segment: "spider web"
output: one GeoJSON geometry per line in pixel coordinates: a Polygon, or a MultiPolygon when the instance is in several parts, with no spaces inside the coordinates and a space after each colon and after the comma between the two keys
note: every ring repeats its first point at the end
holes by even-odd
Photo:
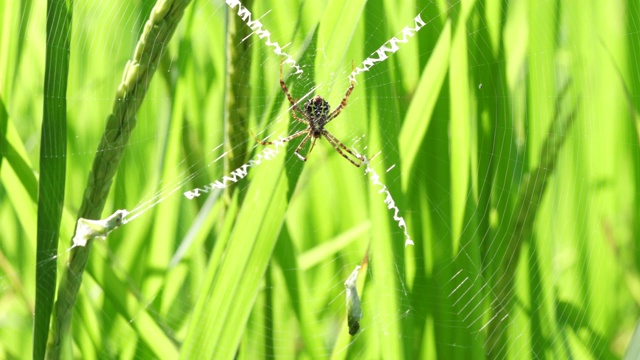
{"type": "MultiPolygon", "coordinates": [[[[190,5],[146,95],[108,202],[110,210],[130,210],[126,225],[95,246],[73,320],[73,354],[92,352],[100,358],[162,358],[152,344],[154,328],[179,349],[192,334],[189,327],[206,279],[207,263],[219,255],[217,244],[230,233],[241,209],[259,208],[259,203],[241,202],[255,184],[269,183],[280,166],[291,184],[270,263],[263,273],[248,267],[239,277],[259,276],[261,282],[237,348],[237,357],[431,358],[618,357],[623,354],[638,313],[632,285],[637,279],[633,254],[638,191],[628,170],[638,171],[638,151],[627,121],[629,103],[638,102],[638,95],[624,92],[622,79],[609,94],[604,79],[625,77],[638,63],[636,56],[626,65],[619,44],[638,34],[637,24],[600,20],[597,35],[582,40],[576,34],[597,18],[594,5],[574,15],[554,1],[544,1],[529,15],[526,2],[454,1],[392,2],[277,2],[195,1],[190,5]],[[284,145],[278,141],[306,127],[290,118],[290,106],[279,85],[279,63],[284,58],[284,81],[300,105],[319,94],[335,109],[353,79],[357,82],[345,109],[325,128],[348,147],[367,159],[361,168],[354,167],[321,138],[304,164],[293,153],[303,137],[284,145]],[[357,283],[362,313],[356,336],[348,336],[345,280],[360,265],[357,283]],[[262,146],[248,136],[250,131],[277,144],[262,146]],[[135,312],[112,300],[121,295],[134,303],[135,312]],[[105,272],[123,280],[124,290],[113,286],[105,272]],[[602,118],[625,119],[603,126],[602,118]],[[239,34],[227,34],[238,23],[239,34]]],[[[66,262],[76,212],[99,139],[122,73],[154,2],[95,1],[75,4],[68,99],[70,123],[68,166],[83,176],[69,176],[58,263],[66,262]]],[[[17,94],[8,107],[20,134],[34,133],[21,118],[39,117],[17,94]]],[[[45,34],[33,19],[44,15],[44,9],[33,8],[22,14],[29,33],[45,34]]],[[[2,275],[1,293],[9,293],[11,275],[2,275]]],[[[44,57],[28,45],[24,56],[44,57]]],[[[19,239],[18,230],[8,227],[6,237],[19,239]]],[[[25,148],[32,151],[34,140],[23,135],[25,148]]],[[[259,202],[272,201],[267,187],[259,202]]],[[[27,79],[21,93],[35,90],[27,79]]],[[[10,258],[21,253],[5,245],[10,258]]],[[[23,65],[15,78],[26,77],[23,65]]],[[[265,220],[255,217],[256,228],[265,220]]]]}

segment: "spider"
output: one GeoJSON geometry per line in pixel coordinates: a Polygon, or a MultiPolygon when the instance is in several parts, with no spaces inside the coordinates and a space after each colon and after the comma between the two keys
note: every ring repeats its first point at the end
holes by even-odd
{"type": "MultiPolygon", "coordinates": [[[[354,88],[355,84],[353,80],[339,106],[331,113],[329,103],[318,94],[306,102],[303,111],[292,97],[283,79],[283,62],[281,59],[280,68],[280,84],[287,98],[291,105],[291,111],[294,119],[306,125],[306,128],[278,141],[282,143],[290,141],[303,135],[306,135],[294,152],[302,161],[306,161],[310,154],[314,146],[317,139],[323,137],[331,144],[338,153],[357,167],[361,166],[363,162],[363,157],[350,149],[341,142],[324,128],[325,125],[337,117],[347,104],[347,101],[354,88]],[[301,155],[300,150],[311,138],[311,145],[305,157],[301,155]],[[357,160],[348,157],[346,153],[354,157],[357,160]]],[[[261,141],[252,133],[255,140],[262,145],[270,145],[275,143],[272,141],[261,141]]]]}

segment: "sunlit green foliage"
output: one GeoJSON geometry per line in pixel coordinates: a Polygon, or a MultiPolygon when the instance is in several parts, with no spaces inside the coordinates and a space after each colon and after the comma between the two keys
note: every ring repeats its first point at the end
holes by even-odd
{"type": "MultiPolygon", "coordinates": [[[[285,79],[296,99],[314,88],[335,107],[348,89],[352,60],[357,66],[420,14],[427,25],[389,58],[360,75],[346,110],[327,128],[350,147],[364,133],[356,148],[369,156],[382,151],[371,163],[405,218],[415,246],[404,247],[404,235],[368,174],[347,162],[322,138],[305,164],[292,155],[298,142],[291,142],[276,158],[251,169],[246,179],[211,196],[188,200],[181,193],[214,182],[263,150],[248,133],[277,137],[298,129],[278,81],[280,58],[244,25],[224,2],[192,0],[160,60],[140,108],[128,141],[112,187],[105,188],[103,219],[118,209],[150,209],[93,245],[73,312],[70,336],[62,338],[64,358],[295,358],[619,358],[628,346],[639,315],[640,163],[640,6],[635,0],[593,1],[462,0],[458,1],[246,1],[252,12],[299,63],[305,74],[295,77],[285,66],[285,79]],[[357,264],[362,266],[357,285],[363,314],[357,335],[349,336],[344,283],[357,264]]],[[[25,0],[0,0],[0,321],[0,358],[28,358],[46,342],[47,324],[34,321],[35,307],[59,281],[66,262],[90,171],[125,73],[155,1],[93,0],[73,3],[72,27],[54,26],[52,30],[71,33],[67,46],[61,37],[51,68],[65,67],[57,59],[69,54],[69,79],[53,78],[55,85],[66,83],[66,120],[49,128],[67,137],[66,155],[53,137],[43,142],[43,106],[61,103],[57,89],[45,87],[47,8],[25,0]],[[36,260],[37,233],[60,233],[57,255],[36,260]],[[49,228],[56,222],[55,184],[65,187],[60,229],[49,228]],[[67,167],[64,182],[44,176],[44,167],[60,170],[67,167]],[[57,276],[40,276],[36,285],[36,268],[47,269],[58,266],[57,276]]]]}

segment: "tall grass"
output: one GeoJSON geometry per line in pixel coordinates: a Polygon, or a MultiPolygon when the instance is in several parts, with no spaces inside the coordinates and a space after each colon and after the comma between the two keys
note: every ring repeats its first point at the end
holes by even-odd
{"type": "MultiPolygon", "coordinates": [[[[640,7],[636,2],[522,1],[274,1],[245,3],[271,34],[304,69],[303,76],[292,75],[285,65],[285,82],[297,100],[313,89],[336,107],[348,86],[352,59],[356,66],[420,14],[428,24],[396,53],[360,76],[345,111],[326,128],[342,141],[368,155],[382,151],[371,163],[406,219],[415,246],[408,247],[377,186],[320,138],[306,164],[293,155],[298,143],[287,144],[273,160],[263,162],[231,188],[189,201],[179,194],[219,179],[262,151],[249,132],[272,139],[299,130],[278,82],[280,59],[223,3],[196,0],[186,7],[184,16],[159,17],[155,2],[95,1],[50,3],[73,13],[73,24],[54,17],[54,13],[25,1],[0,1],[0,270],[0,358],[43,357],[47,337],[51,338],[50,356],[94,358],[541,358],[622,358],[637,322],[640,299],[637,253],[640,225],[640,74],[638,70],[640,7]],[[149,209],[102,241],[68,252],[77,217],[105,217],[117,209],[139,208],[149,209]],[[358,335],[348,335],[343,283],[357,264],[363,266],[358,284],[364,315],[358,335]],[[60,309],[51,317],[54,289],[60,309]],[[45,252],[42,233],[52,235],[45,252]],[[141,82],[128,87],[136,70],[141,82]]],[[[177,7],[161,14],[181,13],[188,2],[163,2],[177,7]]]]}
{"type": "Polygon", "coordinates": [[[66,131],[67,127],[67,89],[72,15],[71,2],[59,1],[48,1],[47,6],[46,33],[47,37],[46,46],[44,88],[44,99],[40,146],[40,172],[38,192],[37,223],[36,285],[33,345],[33,357],[39,359],[44,358],[57,280],[57,262],[48,260],[56,256],[64,201],[67,145],[66,131]]]}

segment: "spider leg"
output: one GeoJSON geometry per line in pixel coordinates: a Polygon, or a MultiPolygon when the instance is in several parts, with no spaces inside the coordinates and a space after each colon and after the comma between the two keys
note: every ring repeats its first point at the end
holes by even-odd
{"type": "Polygon", "coordinates": [[[252,131],[250,131],[255,140],[262,145],[271,145],[277,142],[281,143],[285,143],[294,139],[304,134],[309,132],[309,129],[304,129],[302,130],[297,132],[283,139],[275,141],[262,141],[258,139],[252,131]]]}
{"type": "Polygon", "coordinates": [[[326,130],[323,129],[322,133],[324,137],[325,137],[338,153],[357,167],[361,166],[363,160],[361,156],[356,154],[326,130]],[[358,162],[354,161],[345,154],[346,152],[356,158],[358,162]]]}
{"type": "MultiPolygon", "coordinates": [[[[280,84],[286,96],[292,107],[292,109],[296,109],[301,112],[299,113],[304,113],[298,106],[296,101],[294,101],[283,79],[283,63],[284,59],[282,57],[280,64],[280,84]]],[[[297,117],[296,120],[300,121],[297,117]]],[[[295,113],[294,116],[295,118],[295,113]]]]}
{"type": "Polygon", "coordinates": [[[317,138],[313,137],[310,132],[302,141],[297,148],[296,147],[295,153],[301,160],[306,162],[315,144],[317,138]],[[307,153],[307,157],[303,157],[300,153],[300,151],[304,145],[309,139],[310,137],[312,138],[312,142],[310,148],[307,153]]]}
{"type": "MultiPolygon", "coordinates": [[[[346,93],[339,106],[334,109],[334,111],[330,113],[329,117],[328,115],[327,123],[337,117],[347,104],[348,99],[355,86],[355,82],[351,79],[351,83],[346,93]]],[[[352,60],[352,72],[354,69],[354,64],[352,60]]]]}
{"type": "MultiPolygon", "coordinates": [[[[296,110],[295,108],[291,108],[291,112],[295,120],[304,124],[309,125],[308,121],[306,120],[305,119],[304,113],[301,114],[302,118],[298,118],[298,117],[296,114],[296,110]]],[[[297,104],[297,101],[296,102],[297,104]]]]}

